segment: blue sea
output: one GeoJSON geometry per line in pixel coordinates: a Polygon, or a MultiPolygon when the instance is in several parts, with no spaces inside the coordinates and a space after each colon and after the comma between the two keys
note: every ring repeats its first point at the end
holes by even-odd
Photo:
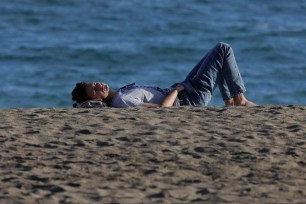
{"type": "MultiPolygon", "coordinates": [[[[188,73],[210,48],[220,41],[229,43],[234,50],[237,61],[247,89],[246,96],[251,100],[261,105],[275,105],[306,104],[306,0],[279,0],[275,1],[261,0],[118,0],[111,1],[97,0],[1,0],[0,7],[0,67],[1,73],[0,108],[51,107],[71,107],[71,92],[77,81],[100,81],[108,83],[114,89],[133,82],[143,85],[154,85],[166,87],[183,80],[188,73]]],[[[217,88],[210,105],[215,106],[224,105],[217,88]]]]}

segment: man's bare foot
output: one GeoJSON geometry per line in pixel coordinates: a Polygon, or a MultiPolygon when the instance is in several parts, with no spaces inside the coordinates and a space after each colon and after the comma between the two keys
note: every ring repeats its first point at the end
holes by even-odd
{"type": "Polygon", "coordinates": [[[234,104],[237,106],[258,106],[258,105],[250,101],[246,100],[244,101],[242,101],[238,104],[234,104]]]}
{"type": "Polygon", "coordinates": [[[258,105],[252,102],[247,100],[243,94],[242,92],[241,94],[239,94],[233,97],[234,103],[237,106],[256,106],[258,105]]]}

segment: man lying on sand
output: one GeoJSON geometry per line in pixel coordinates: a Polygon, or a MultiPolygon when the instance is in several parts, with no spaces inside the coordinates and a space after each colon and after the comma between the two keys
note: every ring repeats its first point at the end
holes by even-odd
{"type": "Polygon", "coordinates": [[[191,71],[183,82],[177,83],[168,88],[162,89],[158,87],[150,86],[138,86],[134,84],[128,85],[117,90],[110,88],[106,83],[92,82],[87,83],[83,82],[77,83],[72,93],[72,99],[80,104],[90,100],[98,100],[102,101],[111,107],[121,108],[138,106],[153,107],[190,106],[206,106],[210,101],[214,90],[218,86],[226,106],[231,106],[235,105],[240,106],[256,106],[256,104],[246,99],[244,93],[246,90],[236,62],[232,48],[227,43],[219,43],[209,51],[191,71]]]}

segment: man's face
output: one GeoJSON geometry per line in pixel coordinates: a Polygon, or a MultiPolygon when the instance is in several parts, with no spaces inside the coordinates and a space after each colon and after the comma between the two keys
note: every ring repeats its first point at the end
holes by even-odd
{"type": "Polygon", "coordinates": [[[90,97],[92,99],[100,99],[104,100],[108,96],[109,92],[109,86],[107,84],[98,82],[89,82],[91,83],[86,83],[85,87],[85,91],[88,97],[90,97]]]}

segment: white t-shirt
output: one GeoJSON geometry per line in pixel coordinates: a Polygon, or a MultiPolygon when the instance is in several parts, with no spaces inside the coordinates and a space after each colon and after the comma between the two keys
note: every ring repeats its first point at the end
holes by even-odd
{"type": "MultiPolygon", "coordinates": [[[[130,107],[140,106],[144,104],[145,103],[160,104],[166,96],[167,92],[157,87],[143,86],[133,86],[129,87],[120,89],[114,97],[111,103],[111,107],[121,108],[130,107]]],[[[179,106],[179,102],[178,97],[174,102],[173,106],[179,106]]]]}

